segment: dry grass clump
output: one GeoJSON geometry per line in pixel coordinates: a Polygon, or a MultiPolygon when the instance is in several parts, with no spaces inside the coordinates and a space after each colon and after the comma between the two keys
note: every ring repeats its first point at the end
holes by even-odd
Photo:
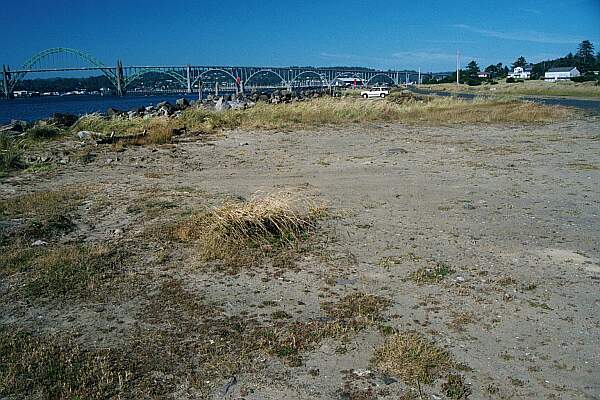
{"type": "Polygon", "coordinates": [[[207,213],[194,216],[173,229],[173,235],[180,240],[199,240],[202,246],[203,255],[206,260],[223,260],[234,265],[239,265],[250,261],[256,252],[266,255],[275,253],[279,250],[291,247],[300,242],[316,225],[316,221],[322,212],[322,208],[315,207],[311,202],[294,194],[283,192],[258,196],[248,201],[227,201],[221,206],[207,213]]]}
{"type": "Polygon", "coordinates": [[[389,336],[382,347],[376,350],[372,362],[383,372],[398,377],[408,384],[419,386],[422,384],[432,384],[441,374],[445,370],[453,367],[453,362],[449,353],[440,349],[432,342],[426,339],[417,332],[406,332],[389,336]]]}

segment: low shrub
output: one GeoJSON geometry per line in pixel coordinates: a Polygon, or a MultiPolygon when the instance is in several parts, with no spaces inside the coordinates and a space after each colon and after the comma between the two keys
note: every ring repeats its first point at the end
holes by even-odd
{"type": "Polygon", "coordinates": [[[27,136],[36,139],[47,139],[55,137],[60,134],[60,129],[54,126],[43,124],[37,124],[31,128],[26,131],[27,136]]]}

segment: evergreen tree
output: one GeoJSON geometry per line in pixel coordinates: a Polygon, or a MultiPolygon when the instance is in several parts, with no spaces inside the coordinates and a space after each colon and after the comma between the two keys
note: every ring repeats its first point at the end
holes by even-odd
{"type": "Polygon", "coordinates": [[[469,78],[477,78],[477,76],[480,71],[480,69],[476,62],[473,60],[467,65],[466,69],[466,73],[469,78]]]}
{"type": "Polygon", "coordinates": [[[524,67],[528,64],[527,63],[526,59],[522,56],[520,56],[512,65],[512,67],[513,69],[517,67],[524,67]]]}
{"type": "Polygon", "coordinates": [[[580,71],[584,72],[592,69],[595,63],[594,52],[594,48],[591,42],[587,40],[583,40],[579,45],[578,50],[575,56],[576,60],[576,64],[580,71]]]}

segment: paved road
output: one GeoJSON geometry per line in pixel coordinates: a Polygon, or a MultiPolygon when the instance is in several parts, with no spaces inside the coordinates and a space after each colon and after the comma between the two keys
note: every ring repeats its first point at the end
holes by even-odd
{"type": "MultiPolygon", "coordinates": [[[[559,105],[577,108],[600,114],[600,99],[595,100],[591,99],[561,98],[555,97],[518,96],[525,100],[551,105],[559,105]]],[[[411,91],[421,94],[433,94],[443,96],[456,96],[461,98],[470,99],[477,97],[477,95],[468,93],[456,93],[441,91],[439,92],[413,88],[410,88],[411,91]]]]}

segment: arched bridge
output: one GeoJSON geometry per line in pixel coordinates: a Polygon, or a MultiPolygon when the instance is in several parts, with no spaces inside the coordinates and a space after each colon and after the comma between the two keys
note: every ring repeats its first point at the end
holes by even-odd
{"type": "Polygon", "coordinates": [[[77,71],[100,72],[105,76],[118,94],[122,94],[136,82],[142,81],[147,74],[162,74],[183,91],[191,92],[216,82],[228,84],[236,90],[257,86],[260,79],[269,81],[271,86],[290,88],[307,85],[329,87],[342,82],[355,81],[367,86],[376,82],[396,85],[414,78],[415,72],[405,71],[382,71],[367,69],[339,68],[295,67],[220,66],[195,65],[173,66],[124,66],[120,60],[113,66],[108,66],[96,58],[82,51],[68,48],[51,48],[34,55],[19,68],[11,70],[9,66],[3,65],[2,93],[9,98],[16,86],[27,76],[37,73],[44,73],[77,71]]]}

